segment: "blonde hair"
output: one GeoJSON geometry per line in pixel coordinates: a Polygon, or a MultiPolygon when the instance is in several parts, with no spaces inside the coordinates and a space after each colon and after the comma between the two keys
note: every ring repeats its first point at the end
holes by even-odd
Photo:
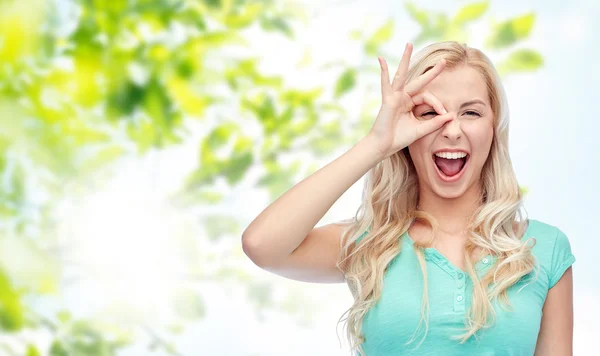
{"type": "MultiPolygon", "coordinates": [[[[477,70],[485,80],[494,117],[494,135],[490,152],[481,174],[482,203],[472,214],[468,228],[469,235],[465,247],[466,270],[474,285],[472,302],[465,318],[465,333],[453,337],[463,343],[480,329],[488,327],[495,321],[495,311],[491,301],[500,300],[505,307],[512,308],[508,299],[507,289],[533,270],[537,263],[530,250],[533,246],[521,240],[527,221],[522,214],[522,193],[518,185],[509,154],[508,145],[509,117],[506,96],[498,74],[489,58],[479,50],[451,41],[431,44],[414,55],[407,76],[408,82],[430,69],[444,57],[447,69],[465,65],[477,70]],[[475,251],[484,251],[497,257],[497,264],[480,279],[474,269],[474,262],[471,257],[475,251]]],[[[438,224],[431,215],[418,209],[419,188],[416,171],[406,147],[378,163],[365,177],[362,202],[341,240],[342,254],[337,266],[343,273],[355,302],[342,316],[346,315],[346,334],[353,352],[356,348],[363,355],[362,344],[365,340],[361,332],[362,322],[369,309],[375,305],[381,296],[385,270],[401,251],[401,235],[407,232],[413,221],[418,220],[430,225],[433,233],[427,245],[415,241],[414,247],[422,272],[424,284],[421,322],[425,322],[425,334],[428,328],[427,270],[423,250],[434,241],[438,224]],[[355,244],[362,234],[364,239],[355,244]]]]}

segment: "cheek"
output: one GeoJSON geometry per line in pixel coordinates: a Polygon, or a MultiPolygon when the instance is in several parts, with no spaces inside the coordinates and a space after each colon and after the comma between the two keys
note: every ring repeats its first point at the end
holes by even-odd
{"type": "Polygon", "coordinates": [[[429,157],[431,149],[432,140],[432,136],[433,135],[429,134],[417,140],[407,147],[411,158],[416,166],[421,166],[424,159],[429,157]]]}
{"type": "Polygon", "coordinates": [[[481,125],[471,125],[464,128],[465,133],[466,133],[470,143],[472,152],[478,156],[478,160],[482,160],[485,161],[489,152],[493,138],[493,128],[490,124],[486,124],[482,123],[481,125]]]}

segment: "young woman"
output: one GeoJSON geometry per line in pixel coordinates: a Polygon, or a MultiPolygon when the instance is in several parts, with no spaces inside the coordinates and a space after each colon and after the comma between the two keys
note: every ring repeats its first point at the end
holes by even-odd
{"type": "Polygon", "coordinates": [[[288,278],[312,282],[347,282],[355,302],[346,313],[346,333],[357,355],[571,355],[573,330],[572,265],[575,260],[567,237],[561,230],[547,223],[523,217],[522,195],[513,170],[508,147],[509,116],[504,90],[492,62],[480,51],[455,42],[442,42],[429,45],[417,54],[409,67],[413,47],[409,42],[391,84],[386,61],[380,58],[382,105],[371,131],[350,150],[293,187],[270,205],[248,226],[242,237],[243,250],[253,262],[264,269],[288,278]],[[343,193],[366,173],[363,201],[353,219],[318,227],[314,227],[343,193]]]}

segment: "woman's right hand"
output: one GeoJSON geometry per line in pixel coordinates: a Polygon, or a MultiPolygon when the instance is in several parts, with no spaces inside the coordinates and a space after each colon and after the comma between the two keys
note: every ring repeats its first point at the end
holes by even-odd
{"type": "Polygon", "coordinates": [[[405,85],[412,49],[412,44],[408,42],[394,78],[390,85],[390,81],[387,64],[383,58],[379,58],[381,69],[382,104],[374,124],[368,135],[375,142],[377,150],[385,159],[422,137],[440,128],[444,124],[452,119],[451,115],[447,112],[440,101],[433,94],[422,89],[443,71],[445,64],[444,58],[431,69],[405,85]],[[413,113],[413,108],[421,104],[426,104],[432,107],[439,115],[433,118],[425,120],[418,120],[413,113]]]}

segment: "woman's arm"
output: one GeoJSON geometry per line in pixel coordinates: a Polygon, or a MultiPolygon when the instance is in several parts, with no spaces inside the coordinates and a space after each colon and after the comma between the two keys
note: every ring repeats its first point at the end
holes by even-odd
{"type": "Polygon", "coordinates": [[[383,158],[378,152],[376,143],[372,135],[368,135],[348,151],[291,188],[260,213],[245,230],[242,237],[243,250],[254,263],[262,268],[293,279],[308,281],[343,281],[343,275],[336,265],[340,252],[339,241],[344,228],[340,225],[334,224],[318,228],[314,227],[342,194],[383,158]]]}
{"type": "Polygon", "coordinates": [[[542,312],[543,314],[535,352],[535,356],[573,356],[573,286],[572,267],[569,267],[558,282],[549,291],[542,312]]]}

